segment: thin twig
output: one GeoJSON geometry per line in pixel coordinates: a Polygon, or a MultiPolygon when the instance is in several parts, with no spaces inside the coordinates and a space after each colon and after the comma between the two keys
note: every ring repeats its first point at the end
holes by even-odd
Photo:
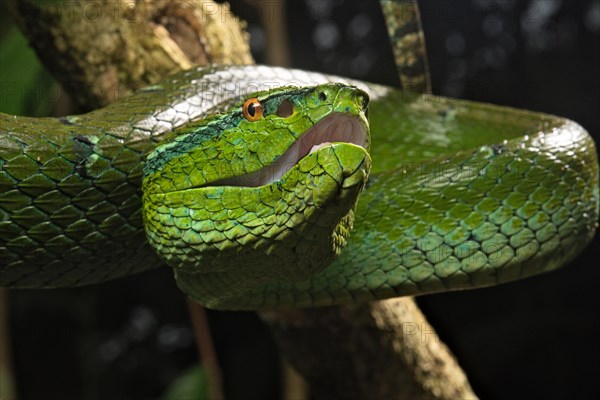
{"type": "Polygon", "coordinates": [[[209,385],[209,399],[220,400],[224,399],[221,370],[218,361],[213,341],[205,308],[197,303],[188,298],[187,302],[191,320],[195,335],[195,339],[203,367],[206,369],[209,385]]]}

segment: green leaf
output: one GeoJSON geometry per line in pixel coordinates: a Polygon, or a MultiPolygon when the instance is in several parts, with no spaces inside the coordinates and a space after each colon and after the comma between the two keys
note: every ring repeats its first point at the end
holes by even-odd
{"type": "Polygon", "coordinates": [[[195,365],[182,373],[169,387],[163,397],[163,400],[201,400],[209,398],[208,383],[208,379],[205,368],[201,365],[195,365]]]}
{"type": "Polygon", "coordinates": [[[60,88],[43,68],[34,52],[29,46],[26,39],[16,27],[12,26],[0,39],[0,111],[11,114],[40,116],[47,115],[61,92],[60,88]]]}

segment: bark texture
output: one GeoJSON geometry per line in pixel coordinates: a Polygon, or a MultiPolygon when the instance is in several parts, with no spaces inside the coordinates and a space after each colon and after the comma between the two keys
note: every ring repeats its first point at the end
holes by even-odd
{"type": "Polygon", "coordinates": [[[11,6],[22,30],[46,67],[61,83],[81,110],[89,110],[101,107],[143,86],[154,83],[164,76],[193,66],[211,63],[234,64],[248,64],[253,62],[248,45],[247,35],[231,13],[227,5],[219,5],[211,1],[123,0],[79,0],[57,1],[11,0],[11,6]]]}
{"type": "Polygon", "coordinates": [[[316,399],[471,399],[476,398],[464,374],[449,349],[439,339],[434,329],[426,320],[412,298],[399,298],[353,306],[317,308],[264,314],[282,349],[291,362],[310,383],[312,391],[316,399]]]}

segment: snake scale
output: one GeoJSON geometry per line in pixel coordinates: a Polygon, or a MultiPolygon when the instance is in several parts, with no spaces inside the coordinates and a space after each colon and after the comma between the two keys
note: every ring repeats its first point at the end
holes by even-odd
{"type": "Polygon", "coordinates": [[[212,66],[183,72],[107,107],[84,115],[59,118],[29,118],[0,114],[0,285],[10,287],[63,287],[98,283],[162,265],[164,259],[175,268],[178,285],[189,295],[210,307],[241,309],[313,306],[493,285],[561,267],[578,254],[593,237],[598,217],[598,165],[594,142],[583,128],[571,121],[549,115],[427,95],[411,95],[395,89],[321,74],[264,66],[212,66]],[[161,257],[149,246],[144,229],[144,213],[148,222],[155,220],[159,234],[147,233],[161,257]],[[304,145],[282,170],[277,163],[297,143],[304,145]],[[327,137],[305,144],[311,127],[327,137]],[[369,144],[363,118],[367,113],[372,137],[369,144]],[[141,189],[145,174],[145,195],[141,189]]]}
{"type": "MultiPolygon", "coordinates": [[[[362,99],[349,116],[359,112],[365,97],[358,89],[326,83],[358,85],[371,96],[369,106],[371,175],[355,211],[353,230],[342,253],[329,265],[313,265],[315,275],[265,270],[260,260],[277,253],[278,241],[264,235],[269,244],[254,262],[235,257],[212,268],[178,266],[176,274],[180,288],[212,308],[253,308],[321,305],[491,285],[557,268],[572,259],[593,237],[598,216],[598,165],[593,140],[578,124],[562,118],[508,108],[425,95],[409,95],[398,90],[315,73],[264,66],[214,66],[185,72],[102,109],[80,116],[38,119],[0,114],[0,251],[2,256],[0,285],[11,287],[63,287],[95,283],[155,267],[162,263],[146,240],[141,209],[143,162],[165,136],[181,137],[205,122],[188,123],[219,111],[221,116],[235,116],[256,128],[269,121],[267,117],[254,122],[239,117],[249,93],[283,84],[295,84],[295,88],[267,90],[257,97],[282,98],[308,85],[325,85],[310,89],[315,104],[304,103],[304,113],[316,120],[331,112],[331,107],[319,108],[319,88],[347,93],[345,97],[362,99]]],[[[230,199],[214,197],[205,216],[216,226],[216,221],[241,207],[246,186],[229,186],[243,193],[230,199]]],[[[261,204],[261,195],[249,194],[245,202],[267,220],[268,198],[261,204]]],[[[286,148],[272,143],[266,148],[271,160],[286,148]]],[[[326,256],[305,248],[300,253],[328,261],[326,256]]],[[[204,187],[205,201],[223,185],[204,187]]],[[[332,148],[326,145],[306,157],[311,158],[332,148]]],[[[329,239],[323,236],[306,238],[327,243],[329,239]]],[[[289,125],[281,121],[280,131],[288,133],[289,125]]],[[[207,121],[217,125],[223,121],[210,116],[207,121]]],[[[222,145],[218,135],[208,143],[222,145]]],[[[241,159],[240,165],[254,165],[253,161],[241,159]]],[[[174,139],[167,147],[185,143],[174,139]]],[[[257,146],[240,142],[241,149],[257,146]]],[[[325,218],[316,211],[315,222],[325,218]]],[[[296,196],[297,206],[306,201],[296,196]]],[[[287,146],[297,140],[288,136],[287,146]]],[[[338,222],[348,213],[332,218],[338,222]]]]}

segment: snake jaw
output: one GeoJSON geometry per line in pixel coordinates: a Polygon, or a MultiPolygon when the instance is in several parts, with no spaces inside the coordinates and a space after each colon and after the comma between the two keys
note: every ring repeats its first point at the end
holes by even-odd
{"type": "Polygon", "coordinates": [[[332,113],[316,124],[299,137],[276,161],[254,172],[217,180],[202,186],[205,187],[228,186],[255,187],[268,185],[280,179],[304,157],[334,143],[350,143],[366,149],[368,145],[368,124],[364,115],[357,116],[340,113],[332,113]]]}
{"type": "Polygon", "coordinates": [[[290,148],[296,147],[296,149],[292,149],[292,154],[296,155],[295,159],[288,159],[290,162],[278,165],[278,169],[273,172],[270,181],[266,181],[266,185],[280,178],[303,158],[335,143],[344,143],[353,144],[367,150],[368,144],[368,126],[365,119],[357,116],[351,116],[339,113],[333,113],[304,133],[290,148]]]}

